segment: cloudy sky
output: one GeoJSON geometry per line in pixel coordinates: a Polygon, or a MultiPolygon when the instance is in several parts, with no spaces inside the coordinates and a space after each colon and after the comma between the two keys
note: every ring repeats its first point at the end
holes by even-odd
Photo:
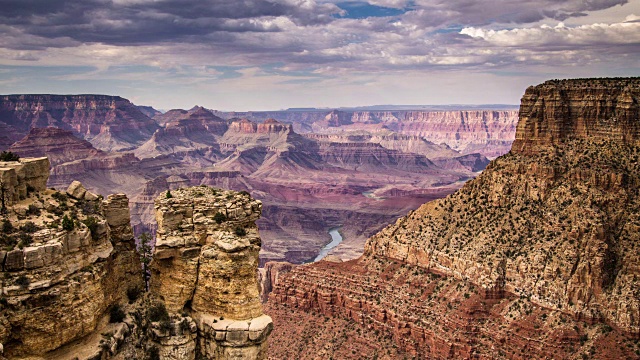
{"type": "Polygon", "coordinates": [[[493,1],[409,0],[332,1],[323,0],[0,0],[0,93],[98,93],[124,96],[137,104],[151,105],[159,109],[189,108],[196,104],[220,110],[263,110],[296,107],[330,107],[387,104],[517,104],[526,87],[551,78],[617,76],[640,76],[640,0],[497,0],[493,1]]]}

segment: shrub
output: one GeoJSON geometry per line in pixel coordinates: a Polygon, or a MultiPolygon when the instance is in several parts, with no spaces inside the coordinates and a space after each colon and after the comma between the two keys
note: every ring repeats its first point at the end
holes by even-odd
{"type": "Polygon", "coordinates": [[[30,221],[29,221],[20,227],[20,230],[25,232],[28,233],[33,233],[39,230],[39,227],[34,223],[30,221]]]}
{"type": "Polygon", "coordinates": [[[246,195],[244,196],[250,197],[250,193],[248,191],[242,190],[244,191],[240,191],[241,196],[242,195],[246,195]]]}
{"type": "Polygon", "coordinates": [[[169,198],[173,198],[173,196],[170,191],[171,190],[167,190],[166,194],[166,198],[169,199],[169,198]]]}
{"type": "Polygon", "coordinates": [[[2,222],[1,226],[0,224],[0,230],[3,232],[1,233],[7,234],[12,233],[15,229],[10,221],[6,219],[5,218],[2,222]]]}
{"type": "Polygon", "coordinates": [[[99,212],[99,206],[98,202],[93,202],[81,200],[80,200],[74,205],[81,210],[83,214],[88,215],[90,215],[95,214],[99,212]]]}
{"type": "Polygon", "coordinates": [[[41,214],[41,210],[36,206],[34,204],[30,204],[26,212],[29,215],[39,216],[41,214]]]}
{"type": "Polygon", "coordinates": [[[246,231],[245,228],[239,226],[235,228],[235,233],[237,236],[241,236],[241,237],[246,235],[246,231]]]}
{"type": "Polygon", "coordinates": [[[97,231],[98,224],[98,220],[94,217],[90,216],[81,222],[90,230],[91,236],[93,240],[97,240],[98,236],[97,231]]]}
{"type": "Polygon", "coordinates": [[[127,297],[129,301],[129,303],[131,303],[135,302],[138,298],[141,292],[141,289],[137,286],[133,287],[129,287],[127,290],[127,297]]]}
{"type": "Polygon", "coordinates": [[[21,243],[21,247],[28,246],[33,242],[33,238],[30,234],[26,233],[21,233],[18,235],[18,239],[19,239],[21,243]]]}
{"type": "Polygon", "coordinates": [[[64,215],[62,222],[62,227],[64,230],[71,231],[73,230],[75,226],[73,220],[72,220],[66,215],[64,215]]]}
{"type": "Polygon", "coordinates": [[[159,321],[159,326],[161,330],[165,331],[170,332],[172,328],[172,323],[170,319],[163,319],[159,321]]]}
{"type": "Polygon", "coordinates": [[[119,304],[115,304],[110,307],[109,314],[109,322],[112,323],[118,323],[123,321],[126,315],[124,311],[120,305],[119,304]]]}
{"type": "Polygon", "coordinates": [[[227,217],[223,214],[219,212],[217,212],[214,216],[214,220],[215,220],[217,224],[221,224],[222,222],[227,220],[227,217]]]}
{"type": "Polygon", "coordinates": [[[15,283],[22,288],[25,289],[30,285],[30,280],[25,275],[21,275],[21,276],[17,278],[15,283]]]}
{"type": "Polygon", "coordinates": [[[2,151],[0,154],[0,161],[19,161],[20,157],[20,156],[9,151],[2,151]]]}
{"type": "Polygon", "coordinates": [[[67,199],[67,195],[57,191],[51,195],[52,197],[60,203],[66,203],[67,199]]]}
{"type": "Polygon", "coordinates": [[[165,303],[157,302],[153,304],[152,304],[147,311],[147,317],[149,321],[154,322],[160,321],[163,320],[169,320],[169,315],[164,304],[165,303]]]}

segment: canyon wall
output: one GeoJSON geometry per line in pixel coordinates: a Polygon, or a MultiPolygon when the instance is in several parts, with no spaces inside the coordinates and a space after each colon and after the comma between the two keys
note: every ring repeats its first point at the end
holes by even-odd
{"type": "Polygon", "coordinates": [[[273,118],[293,124],[293,129],[301,133],[319,133],[324,134],[355,133],[385,134],[392,131],[410,136],[416,136],[435,144],[445,144],[464,154],[480,153],[489,158],[494,158],[508,152],[514,137],[518,120],[518,110],[394,110],[390,111],[378,110],[339,110],[325,111],[311,109],[307,111],[302,110],[271,112],[227,113],[215,112],[220,116],[227,118],[242,117],[257,121],[273,118]]]}
{"type": "Polygon", "coordinates": [[[158,225],[153,261],[151,265],[151,293],[162,300],[170,315],[194,318],[197,328],[197,336],[179,337],[179,345],[172,334],[158,337],[161,355],[166,359],[196,359],[196,352],[207,359],[267,359],[267,339],[273,327],[271,318],[263,313],[260,300],[257,276],[258,258],[261,242],[255,222],[261,216],[262,204],[245,193],[226,191],[203,186],[175,190],[162,194],[155,201],[156,218],[158,225]]]}
{"type": "MultiPolygon", "coordinates": [[[[522,101],[521,118],[512,152],[491,162],[484,172],[451,196],[425,204],[367,240],[363,257],[341,264],[320,263],[297,267],[281,277],[270,295],[268,310],[279,330],[294,325],[287,321],[300,312],[315,327],[327,316],[360,325],[344,335],[392,340],[407,355],[422,358],[572,358],[576,356],[602,358],[638,358],[640,354],[640,248],[639,147],[637,143],[639,79],[551,81],[528,89],[522,101]]],[[[329,336],[325,333],[298,326],[297,331],[273,334],[274,342],[283,341],[282,347],[273,350],[279,355],[310,359],[319,347],[314,340],[329,336]],[[309,345],[305,350],[296,346],[302,342],[309,345]],[[294,333],[307,331],[303,338],[294,333]]],[[[364,357],[339,337],[334,336],[330,353],[334,356],[355,350],[346,358],[364,357]]],[[[384,350],[368,349],[366,355],[384,356],[384,350]]]]}
{"type": "MultiPolygon", "coordinates": [[[[129,149],[141,144],[149,138],[158,127],[157,123],[142,113],[137,107],[127,100],[118,96],[95,95],[2,95],[0,99],[0,121],[10,128],[21,137],[25,135],[33,128],[55,127],[70,130],[84,139],[89,141],[98,149],[107,151],[129,149]]],[[[14,138],[13,141],[17,141],[21,138],[14,138]]]]}

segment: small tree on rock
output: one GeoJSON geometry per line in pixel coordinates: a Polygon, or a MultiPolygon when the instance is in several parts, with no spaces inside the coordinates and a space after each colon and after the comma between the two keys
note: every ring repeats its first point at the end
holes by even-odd
{"type": "Polygon", "coordinates": [[[139,236],[138,241],[139,239],[138,251],[143,269],[143,279],[145,283],[145,288],[148,292],[149,287],[150,273],[149,269],[149,265],[152,259],[152,248],[151,244],[152,236],[148,232],[144,232],[139,236]]]}
{"type": "Polygon", "coordinates": [[[0,154],[0,161],[19,161],[20,157],[20,156],[9,151],[2,151],[0,154]]]}

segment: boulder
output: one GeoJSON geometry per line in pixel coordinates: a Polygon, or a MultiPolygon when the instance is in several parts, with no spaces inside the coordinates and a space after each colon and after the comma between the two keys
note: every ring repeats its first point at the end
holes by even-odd
{"type": "Polygon", "coordinates": [[[69,186],[67,190],[66,191],[67,194],[73,198],[78,200],[83,199],[87,191],[82,184],[78,181],[73,181],[69,186]]]}

